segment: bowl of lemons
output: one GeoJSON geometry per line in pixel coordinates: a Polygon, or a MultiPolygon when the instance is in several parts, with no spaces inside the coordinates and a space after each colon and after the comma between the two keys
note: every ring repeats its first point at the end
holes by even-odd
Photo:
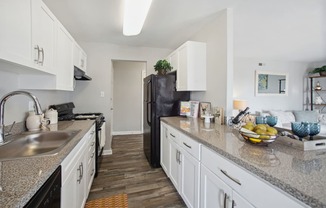
{"type": "Polygon", "coordinates": [[[267,124],[259,124],[255,125],[255,124],[251,122],[247,122],[244,126],[241,127],[239,131],[243,138],[247,141],[254,144],[268,144],[275,141],[278,136],[278,132],[276,128],[272,127],[267,124]]]}

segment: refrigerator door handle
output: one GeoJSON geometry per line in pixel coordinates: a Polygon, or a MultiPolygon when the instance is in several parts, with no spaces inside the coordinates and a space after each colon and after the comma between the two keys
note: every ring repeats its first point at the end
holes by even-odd
{"type": "Polygon", "coordinates": [[[149,118],[150,116],[151,118],[151,112],[149,112],[149,107],[151,104],[151,99],[149,99],[150,94],[149,87],[152,85],[150,85],[152,81],[150,80],[148,80],[147,85],[147,93],[146,91],[147,95],[146,105],[147,119],[146,117],[148,125],[151,126],[151,122],[149,118]]]}

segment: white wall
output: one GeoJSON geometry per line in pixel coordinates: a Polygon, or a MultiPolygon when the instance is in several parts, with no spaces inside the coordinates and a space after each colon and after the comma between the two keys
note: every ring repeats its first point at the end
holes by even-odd
{"type": "Polygon", "coordinates": [[[124,61],[113,61],[113,113],[112,134],[114,135],[136,133],[142,133],[142,106],[143,102],[142,95],[143,93],[142,88],[143,84],[142,75],[142,71],[146,69],[146,62],[124,61]]]}
{"type": "MultiPolygon", "coordinates": [[[[5,125],[11,124],[15,121],[18,122],[25,121],[27,115],[28,109],[28,104],[31,99],[23,95],[17,95],[12,97],[6,102],[5,107],[5,125]]],[[[44,111],[48,109],[48,105],[61,103],[71,101],[71,92],[59,91],[37,90],[25,90],[30,92],[36,96],[40,102],[41,106],[44,111]]],[[[18,77],[22,75],[0,70],[0,97],[2,97],[6,94],[12,91],[19,90],[23,90],[18,88],[18,77]]]]}
{"type": "Polygon", "coordinates": [[[191,98],[193,100],[206,101],[211,102],[212,106],[216,106],[223,107],[227,113],[227,115],[231,115],[232,108],[229,97],[232,96],[233,78],[233,32],[232,9],[227,9],[218,13],[212,17],[213,19],[209,22],[196,34],[192,38],[192,40],[205,42],[207,45],[207,74],[206,72],[207,80],[207,90],[204,92],[191,92],[191,98]]]}
{"type": "Polygon", "coordinates": [[[87,54],[88,58],[87,71],[88,75],[94,79],[89,82],[77,82],[75,91],[73,93],[73,100],[76,106],[76,110],[83,112],[103,112],[107,122],[106,127],[106,132],[107,139],[105,147],[105,151],[111,151],[111,113],[110,108],[112,104],[110,100],[111,96],[111,83],[112,65],[111,61],[114,60],[142,61],[147,62],[147,74],[155,73],[153,67],[157,61],[157,60],[167,56],[172,50],[165,49],[149,48],[136,47],[120,46],[112,44],[100,43],[89,43],[85,42],[80,44],[87,54]],[[100,97],[101,90],[105,93],[105,97],[100,97]]]}
{"type": "Polygon", "coordinates": [[[305,77],[307,73],[308,64],[306,63],[295,62],[275,61],[259,59],[239,58],[235,58],[234,77],[234,90],[233,94],[235,99],[240,99],[247,100],[248,105],[251,113],[255,113],[255,111],[270,110],[301,110],[305,107],[303,105],[304,99],[303,93],[304,91],[304,83],[305,77]],[[288,96],[283,95],[279,96],[280,95],[256,96],[255,93],[255,70],[264,71],[269,71],[283,73],[288,73],[289,77],[288,90],[288,96]],[[265,64],[265,66],[258,66],[259,62],[265,64]]]}

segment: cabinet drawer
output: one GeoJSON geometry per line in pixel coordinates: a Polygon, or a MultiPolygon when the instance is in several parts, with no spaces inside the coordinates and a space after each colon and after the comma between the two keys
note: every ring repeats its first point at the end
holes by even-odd
{"type": "Polygon", "coordinates": [[[201,144],[184,134],[183,133],[179,133],[179,145],[185,150],[198,160],[200,160],[200,148],[201,144]]]}
{"type": "Polygon", "coordinates": [[[167,132],[168,138],[169,138],[178,144],[180,144],[179,138],[179,134],[178,130],[175,129],[169,126],[167,126],[168,128],[167,127],[167,132]]]}
{"type": "Polygon", "coordinates": [[[211,150],[206,147],[202,146],[202,164],[205,166],[232,188],[246,199],[252,204],[256,207],[286,207],[288,208],[309,207],[285,192],[252,174],[230,161],[211,150]]]}

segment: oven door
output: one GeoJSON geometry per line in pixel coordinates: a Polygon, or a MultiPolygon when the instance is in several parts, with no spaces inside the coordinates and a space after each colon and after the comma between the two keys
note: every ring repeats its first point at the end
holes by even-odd
{"type": "Polygon", "coordinates": [[[99,139],[99,143],[98,156],[101,156],[103,151],[104,145],[105,147],[106,138],[105,133],[106,135],[105,130],[105,126],[106,122],[103,122],[101,126],[99,127],[98,131],[99,139]]]}

